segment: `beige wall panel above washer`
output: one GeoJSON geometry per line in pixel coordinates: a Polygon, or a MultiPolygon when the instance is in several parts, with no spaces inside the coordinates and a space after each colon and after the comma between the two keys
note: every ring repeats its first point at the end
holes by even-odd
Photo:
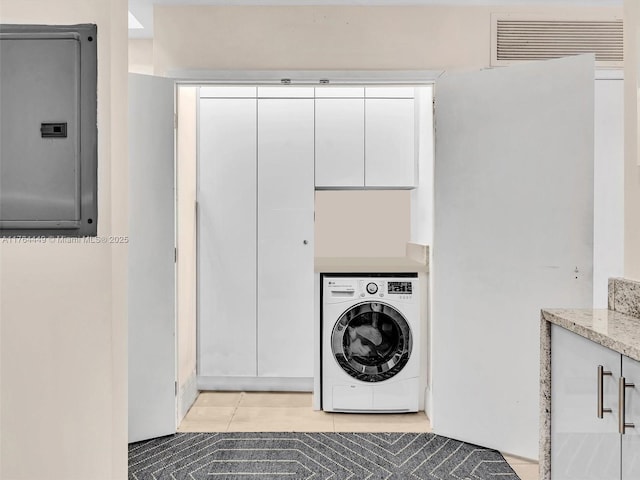
{"type": "Polygon", "coordinates": [[[406,244],[409,240],[410,232],[410,208],[411,192],[407,190],[361,190],[345,191],[316,191],[315,215],[315,257],[404,257],[406,253],[406,244]]]}

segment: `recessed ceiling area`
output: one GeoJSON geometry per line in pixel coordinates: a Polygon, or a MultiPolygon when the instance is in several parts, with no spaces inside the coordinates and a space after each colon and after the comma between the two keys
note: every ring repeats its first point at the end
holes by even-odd
{"type": "Polygon", "coordinates": [[[129,38],[153,38],[153,5],[179,5],[190,6],[201,5],[224,6],[306,6],[319,5],[326,6],[330,5],[335,6],[411,6],[428,5],[451,6],[528,6],[596,6],[621,7],[624,0],[129,0],[130,25],[136,25],[135,21],[139,22],[141,26],[129,29],[129,38]],[[136,21],[131,19],[132,15],[136,21]]]}

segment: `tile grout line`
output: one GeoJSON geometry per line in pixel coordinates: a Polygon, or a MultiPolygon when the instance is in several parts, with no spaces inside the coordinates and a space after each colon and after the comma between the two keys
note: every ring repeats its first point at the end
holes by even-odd
{"type": "Polygon", "coordinates": [[[227,424],[227,426],[225,432],[229,432],[229,429],[234,418],[245,394],[245,392],[240,392],[240,395],[236,404],[234,407],[234,410],[227,424]]]}

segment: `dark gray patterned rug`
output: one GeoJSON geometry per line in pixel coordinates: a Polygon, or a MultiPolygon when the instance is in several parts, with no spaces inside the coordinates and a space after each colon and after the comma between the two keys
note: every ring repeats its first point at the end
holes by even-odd
{"type": "Polygon", "coordinates": [[[372,480],[376,479],[401,480],[519,480],[517,476],[499,452],[429,433],[183,433],[129,445],[129,480],[304,480],[372,480]]]}

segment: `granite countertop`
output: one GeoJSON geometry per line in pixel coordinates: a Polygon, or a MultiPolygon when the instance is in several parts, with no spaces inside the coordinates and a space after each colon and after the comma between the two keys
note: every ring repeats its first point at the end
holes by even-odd
{"type": "Polygon", "coordinates": [[[315,272],[332,273],[399,273],[428,272],[428,261],[420,262],[408,257],[315,257],[315,272]]]}
{"type": "Polygon", "coordinates": [[[550,323],[555,324],[579,335],[636,360],[640,361],[640,319],[635,317],[610,310],[602,309],[544,309],[542,313],[542,319],[550,323]]]}

